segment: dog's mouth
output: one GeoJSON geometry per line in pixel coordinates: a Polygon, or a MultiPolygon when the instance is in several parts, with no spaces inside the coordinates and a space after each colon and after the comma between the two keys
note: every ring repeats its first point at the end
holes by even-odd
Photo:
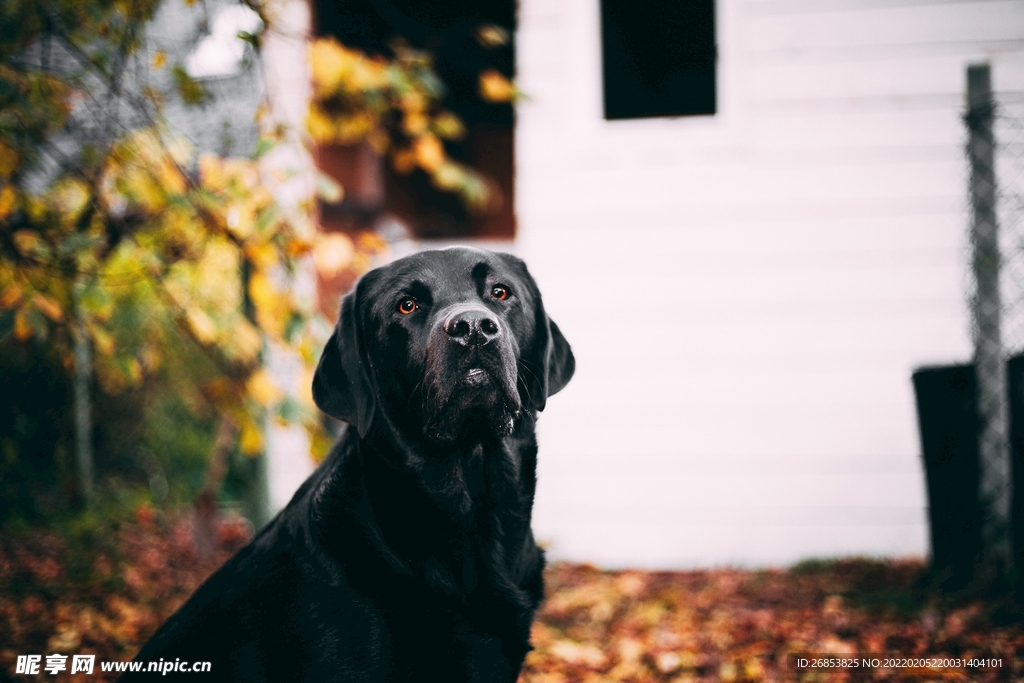
{"type": "Polygon", "coordinates": [[[472,387],[479,386],[490,383],[491,379],[489,373],[481,368],[473,368],[465,372],[464,381],[467,385],[472,387]]]}
{"type": "Polygon", "coordinates": [[[521,406],[514,378],[508,379],[498,370],[485,368],[475,364],[467,369],[444,377],[428,377],[424,399],[424,434],[433,442],[439,444],[451,444],[468,440],[477,441],[488,436],[501,437],[511,433],[516,418],[521,410],[521,406]]]}

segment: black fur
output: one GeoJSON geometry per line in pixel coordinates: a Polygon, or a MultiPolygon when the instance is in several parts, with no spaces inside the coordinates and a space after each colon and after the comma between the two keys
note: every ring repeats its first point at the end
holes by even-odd
{"type": "MultiPolygon", "coordinates": [[[[318,366],[313,386],[316,403],[326,412],[349,423],[334,450],[277,517],[258,536],[212,576],[139,652],[136,661],[211,661],[210,679],[221,681],[444,681],[515,682],[529,647],[529,630],[542,594],[543,557],[530,528],[536,465],[535,417],[548,398],[566,385],[575,370],[570,347],[545,312],[538,289],[522,261],[507,255],[461,248],[416,254],[368,273],[344,300],[339,322],[318,366]]],[[[126,674],[122,681],[153,676],[126,674]]]]}

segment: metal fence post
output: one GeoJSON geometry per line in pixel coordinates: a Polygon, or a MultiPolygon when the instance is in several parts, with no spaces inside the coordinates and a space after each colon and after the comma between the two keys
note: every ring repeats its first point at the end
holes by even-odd
{"type": "Polygon", "coordinates": [[[991,581],[1008,571],[1011,558],[1009,536],[1010,488],[1010,467],[1007,433],[1007,414],[1005,362],[1001,337],[1000,255],[996,214],[996,191],[993,124],[994,112],[989,64],[968,66],[968,110],[965,118],[969,129],[968,154],[971,172],[970,189],[972,216],[971,232],[972,260],[975,289],[972,305],[979,416],[979,500],[982,510],[982,557],[983,571],[991,581]]]}

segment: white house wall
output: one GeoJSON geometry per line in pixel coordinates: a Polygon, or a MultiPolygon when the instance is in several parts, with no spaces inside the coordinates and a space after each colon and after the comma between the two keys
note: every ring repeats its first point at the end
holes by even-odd
{"type": "Polygon", "coordinates": [[[719,112],[718,116],[605,122],[602,115],[598,0],[520,0],[518,42],[518,83],[529,98],[517,111],[517,245],[542,286],[548,309],[574,347],[578,374],[540,420],[541,454],[535,528],[554,556],[614,566],[679,567],[722,564],[779,564],[806,557],[857,554],[898,556],[927,554],[926,500],[910,375],[919,365],[963,361],[971,355],[964,294],[966,191],[962,115],[967,64],[990,60],[997,92],[1024,91],[1024,2],[949,2],[849,0],[722,0],[717,4],[719,112]]]}

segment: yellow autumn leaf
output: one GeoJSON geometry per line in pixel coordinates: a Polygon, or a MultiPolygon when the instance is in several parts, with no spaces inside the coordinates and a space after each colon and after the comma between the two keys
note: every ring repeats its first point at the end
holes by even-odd
{"type": "Polygon", "coordinates": [[[33,294],[32,299],[34,305],[47,317],[55,322],[59,322],[63,320],[64,314],[62,308],[58,302],[52,298],[44,294],[38,292],[33,294]]]}
{"type": "Polygon", "coordinates": [[[23,290],[18,284],[12,284],[4,289],[3,293],[0,296],[0,309],[8,309],[19,303],[23,295],[23,290]]]}
{"type": "Polygon", "coordinates": [[[230,231],[241,239],[245,239],[251,235],[255,228],[255,222],[252,208],[243,204],[235,203],[228,207],[225,213],[225,222],[230,231]]]}
{"type": "Polygon", "coordinates": [[[408,114],[422,111],[428,108],[428,101],[426,96],[420,90],[409,90],[401,94],[398,103],[399,107],[408,114]]]}
{"type": "Polygon", "coordinates": [[[24,308],[17,310],[15,317],[14,332],[15,338],[19,341],[25,341],[31,337],[33,330],[27,318],[24,308]]]}
{"type": "Polygon", "coordinates": [[[477,27],[474,32],[474,36],[480,45],[486,48],[496,48],[507,44],[509,40],[509,31],[500,26],[493,24],[484,24],[477,27]]]}
{"type": "Polygon", "coordinates": [[[551,653],[567,663],[573,665],[584,665],[590,668],[601,668],[606,663],[606,657],[602,651],[593,644],[577,642],[563,639],[555,642],[550,648],[551,653]]]}
{"type": "Polygon", "coordinates": [[[433,135],[428,134],[419,137],[414,141],[413,149],[417,165],[429,172],[435,171],[445,161],[445,155],[443,146],[439,139],[433,135]]]}
{"type": "Polygon", "coordinates": [[[0,141],[0,178],[6,179],[11,176],[14,171],[18,166],[19,162],[19,156],[17,151],[13,148],[0,141]]]}
{"type": "Polygon", "coordinates": [[[386,251],[389,246],[388,241],[375,232],[367,231],[363,231],[358,234],[357,241],[357,247],[358,251],[380,253],[386,251]]]}
{"type": "Polygon", "coordinates": [[[265,368],[261,368],[248,379],[246,387],[247,393],[261,405],[265,407],[280,400],[283,396],[283,393],[270,376],[270,374],[265,368]]]}
{"type": "Polygon", "coordinates": [[[17,205],[17,194],[12,186],[6,184],[0,192],[0,221],[5,220],[13,211],[17,205]]]}
{"type": "Polygon", "coordinates": [[[256,272],[251,277],[249,283],[248,290],[250,298],[257,307],[271,307],[275,305],[280,296],[270,280],[263,272],[256,272]]]}
{"type": "Polygon", "coordinates": [[[228,179],[223,167],[222,160],[217,155],[210,153],[204,153],[199,158],[197,164],[200,176],[200,181],[206,188],[216,192],[222,192],[228,187],[228,179]]]}
{"type": "Polygon", "coordinates": [[[261,453],[263,449],[263,433],[261,428],[251,420],[244,421],[240,430],[239,441],[239,448],[244,455],[252,457],[261,453]]]}
{"type": "Polygon", "coordinates": [[[346,235],[337,231],[320,235],[313,250],[313,260],[316,270],[326,279],[331,279],[337,276],[350,265],[355,254],[355,250],[352,240],[346,235]]]}
{"type": "Polygon", "coordinates": [[[12,239],[19,252],[24,255],[28,255],[34,248],[40,244],[41,240],[38,234],[31,230],[24,229],[16,231],[12,236],[12,239]]]}
{"type": "Polygon", "coordinates": [[[327,433],[321,428],[316,427],[312,428],[307,427],[310,443],[310,454],[316,463],[321,462],[330,452],[333,447],[336,440],[333,436],[327,433]]]}
{"type": "Polygon", "coordinates": [[[721,664],[719,668],[719,679],[725,683],[731,683],[737,679],[739,674],[738,669],[735,663],[730,661],[726,661],[721,664]]]}
{"type": "Polygon", "coordinates": [[[359,93],[379,89],[387,85],[387,65],[382,59],[372,58],[353,50],[345,50],[350,61],[343,75],[346,87],[359,93]]]}
{"type": "Polygon", "coordinates": [[[259,331],[247,321],[241,321],[232,329],[232,353],[237,359],[245,363],[249,363],[255,360],[261,352],[263,345],[263,338],[259,331]]]}
{"type": "Polygon", "coordinates": [[[278,265],[280,256],[278,250],[272,243],[266,242],[247,242],[244,247],[246,257],[260,270],[267,271],[278,265]]]}
{"type": "Polygon", "coordinates": [[[168,140],[163,140],[155,136],[159,154],[165,159],[164,153],[169,156],[170,161],[177,165],[182,166],[189,164],[193,158],[194,148],[189,139],[184,136],[173,136],[168,140]]]}
{"type": "Polygon", "coordinates": [[[314,247],[314,243],[307,239],[300,237],[295,237],[287,242],[285,251],[288,256],[294,258],[310,253],[314,247]]]}
{"type": "Polygon", "coordinates": [[[23,201],[23,205],[31,220],[37,223],[43,221],[48,211],[48,206],[46,202],[38,196],[28,195],[23,201]]]}
{"type": "Polygon", "coordinates": [[[765,673],[764,668],[760,661],[757,657],[751,657],[744,666],[743,671],[745,678],[750,681],[759,681],[763,679],[765,673]]]}
{"type": "Polygon", "coordinates": [[[403,148],[395,152],[392,156],[392,163],[395,170],[402,174],[407,174],[411,172],[415,169],[416,161],[416,156],[414,150],[410,148],[403,148]]]}
{"type": "Polygon", "coordinates": [[[154,69],[161,69],[166,63],[167,59],[167,55],[164,51],[160,50],[153,55],[152,61],[152,65],[154,69]]]}
{"type": "Polygon", "coordinates": [[[216,340],[217,332],[215,323],[206,312],[198,308],[192,307],[186,313],[186,318],[191,329],[198,340],[204,344],[211,344],[216,340]]]}
{"type": "Polygon", "coordinates": [[[430,122],[429,118],[421,112],[417,111],[408,113],[403,117],[402,128],[406,134],[413,137],[423,134],[427,129],[430,122]]]}
{"type": "Polygon", "coordinates": [[[67,223],[75,221],[88,204],[91,197],[89,190],[85,183],[76,179],[71,179],[58,183],[48,194],[48,198],[51,204],[67,223]]]}
{"type": "Polygon", "coordinates": [[[516,93],[515,88],[511,82],[502,74],[496,70],[490,69],[481,73],[479,77],[479,90],[481,98],[489,102],[509,102],[514,98],[516,93]]]}
{"type": "Polygon", "coordinates": [[[160,164],[158,172],[157,179],[164,188],[176,194],[183,194],[187,186],[186,180],[177,166],[169,160],[165,160],[160,164]]]}
{"type": "Polygon", "coordinates": [[[256,309],[256,319],[259,325],[266,334],[273,338],[279,338],[284,334],[285,328],[294,311],[291,298],[278,290],[267,275],[261,272],[255,272],[251,278],[249,284],[250,298],[256,309]]]}
{"type": "Polygon", "coordinates": [[[246,190],[259,193],[260,177],[259,172],[255,164],[249,160],[245,159],[221,159],[220,162],[233,190],[246,190]]]}
{"type": "Polygon", "coordinates": [[[435,185],[441,189],[451,191],[457,189],[465,183],[467,174],[463,168],[454,162],[448,162],[440,165],[432,175],[432,179],[435,185]]]}
{"type": "Polygon", "coordinates": [[[289,298],[285,296],[280,296],[273,306],[257,307],[256,314],[256,319],[259,325],[268,336],[276,340],[281,341],[285,333],[286,327],[294,313],[294,309],[289,298]]]}
{"type": "Polygon", "coordinates": [[[310,73],[314,86],[314,90],[317,95],[328,95],[334,92],[340,82],[347,65],[346,55],[343,47],[332,39],[314,40],[310,45],[308,53],[309,57],[310,73]]]}
{"type": "Polygon", "coordinates": [[[114,353],[115,347],[115,342],[113,336],[106,330],[98,326],[89,325],[88,329],[96,350],[103,356],[110,356],[114,353]]]}
{"type": "Polygon", "coordinates": [[[344,191],[342,186],[336,180],[326,173],[319,171],[316,175],[316,187],[318,197],[325,202],[330,203],[340,203],[344,197],[344,191]]]}
{"type": "Polygon", "coordinates": [[[450,112],[443,112],[435,117],[432,123],[432,129],[438,136],[445,139],[454,140],[462,139],[466,133],[464,125],[460,119],[454,114],[450,112]]]}
{"type": "Polygon", "coordinates": [[[167,197],[161,186],[154,180],[150,174],[139,169],[130,169],[123,177],[123,186],[127,194],[149,212],[154,214],[163,210],[167,204],[167,197]]]}
{"type": "Polygon", "coordinates": [[[340,144],[355,144],[372,133],[377,125],[377,119],[371,114],[367,112],[360,112],[355,114],[340,116],[335,119],[334,141],[340,144]]]}
{"type": "Polygon", "coordinates": [[[306,124],[307,129],[314,141],[320,143],[325,143],[333,141],[335,132],[335,125],[333,119],[317,106],[314,105],[310,107],[307,115],[306,124]]]}
{"type": "Polygon", "coordinates": [[[125,359],[124,358],[122,370],[129,385],[137,385],[142,377],[142,367],[138,360],[134,357],[129,357],[125,359]]]}

